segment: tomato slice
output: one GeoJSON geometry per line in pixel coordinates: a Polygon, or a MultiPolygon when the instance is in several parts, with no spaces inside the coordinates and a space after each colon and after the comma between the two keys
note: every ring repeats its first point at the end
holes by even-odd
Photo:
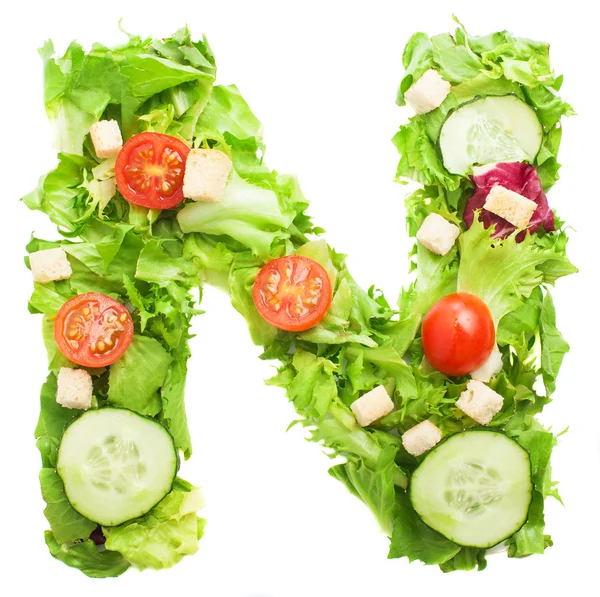
{"type": "Polygon", "coordinates": [[[495,343],[495,328],[491,314],[486,304],[477,296],[467,293],[456,293],[445,297],[436,302],[426,314],[422,326],[422,344],[426,358],[435,369],[449,376],[458,376],[470,373],[485,363],[492,351],[495,343]]]}
{"type": "Polygon", "coordinates": [[[98,368],[112,364],[121,357],[130,345],[133,335],[133,320],[123,304],[105,295],[97,293],[87,293],[74,297],[63,304],[54,321],[54,336],[59,350],[70,360],[85,367],[98,368]]]}
{"type": "Polygon", "coordinates": [[[125,199],[134,204],[153,209],[168,209],[174,207],[183,201],[183,182],[186,162],[190,149],[183,141],[165,134],[148,132],[135,135],[126,142],[116,159],[115,172],[117,187],[125,199]]]}
{"type": "Polygon", "coordinates": [[[253,301],[260,315],[268,322],[279,329],[296,332],[306,330],[318,324],[326,314],[332,299],[331,283],[328,274],[318,262],[305,257],[292,255],[272,260],[260,270],[253,287],[253,301]]]}

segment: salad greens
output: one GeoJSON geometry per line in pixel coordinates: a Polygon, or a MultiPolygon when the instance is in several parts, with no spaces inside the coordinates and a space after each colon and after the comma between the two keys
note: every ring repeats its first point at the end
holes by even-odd
{"type": "Polygon", "coordinates": [[[68,364],[53,340],[51,319],[66,300],[85,291],[102,292],[126,304],[135,322],[135,339],[123,358],[106,369],[94,370],[94,406],[118,405],[155,418],[167,427],[186,459],[193,453],[184,402],[191,319],[198,311],[203,283],[227,292],[234,308],[246,319],[252,340],[264,348],[261,358],[280,362],[277,374],[266,383],[284,388],[311,440],[344,459],[329,471],[372,510],[383,531],[390,537],[390,556],[440,565],[443,571],[485,568],[485,550],[459,546],[427,526],[416,514],[405,490],[419,460],[405,451],[400,435],[420,421],[430,420],[447,434],[473,427],[475,423],[454,406],[468,379],[446,377],[426,364],[419,332],[422,318],[434,301],[459,289],[472,292],[487,300],[497,325],[504,370],[489,384],[506,399],[490,426],[504,431],[528,451],[534,466],[535,498],[526,525],[507,542],[511,558],[542,552],[552,541],[544,533],[543,498],[558,495],[551,478],[550,453],[557,439],[534,418],[549,401],[567,346],[559,332],[549,287],[560,277],[577,271],[565,255],[567,236],[560,222],[556,232],[530,235],[518,245],[512,235],[499,242],[477,217],[467,232],[461,215],[473,185],[470,179],[446,172],[435,145],[446,114],[460,103],[482,94],[515,94],[534,108],[544,128],[543,146],[535,162],[545,190],[557,181],[561,117],[573,111],[555,95],[563,79],[551,73],[547,44],[520,39],[502,31],[485,37],[470,37],[461,25],[453,36],[414,34],[404,53],[405,74],[397,100],[402,106],[405,91],[424,71],[435,67],[454,87],[440,108],[412,118],[393,139],[401,154],[397,175],[423,184],[406,202],[409,235],[414,236],[427,214],[437,212],[464,230],[456,246],[445,256],[435,255],[416,242],[409,261],[416,277],[394,306],[374,286],[364,291],[351,276],[344,256],[328,246],[306,213],[308,204],[295,177],[272,171],[265,165],[260,123],[235,86],[217,85],[215,60],[206,39],[194,42],[187,27],[160,41],[130,35],[126,44],[111,49],[96,43],[87,54],[76,41],[58,58],[50,41],[40,51],[44,61],[46,109],[53,128],[58,164],[23,201],[30,208],[46,212],[63,237],[59,242],[31,239],[28,252],[60,246],[68,253],[74,275],[68,280],[34,285],[29,310],[42,314],[50,374],[42,389],[40,421],[35,432],[43,463],[41,483],[50,528],[45,537],[52,556],[92,577],[118,576],[131,565],[141,569],[169,567],[196,550],[205,525],[195,512],[204,505],[197,489],[183,480],[147,515],[118,527],[102,529],[105,545],[97,546],[95,525],[78,515],[69,504],[55,470],[57,448],[65,427],[78,414],[55,403],[57,369],[68,364]],[[168,133],[195,147],[218,149],[232,158],[234,171],[220,203],[186,203],[172,210],[157,211],[131,205],[118,193],[112,198],[107,183],[114,175],[114,159],[99,160],[88,135],[91,124],[101,119],[117,119],[125,138],[143,131],[168,133]],[[252,297],[253,282],[265,262],[293,253],[309,257],[324,266],[333,286],[333,300],[326,316],[316,327],[296,334],[269,325],[257,312],[252,297]],[[358,424],[349,406],[360,396],[383,384],[395,403],[395,411],[365,429],[358,424]],[[546,387],[542,394],[533,389],[540,378],[546,387]]]}
{"type": "Polygon", "coordinates": [[[191,317],[199,312],[192,288],[197,287],[198,267],[184,257],[184,237],[172,215],[132,206],[119,196],[109,197],[104,183],[114,177],[114,160],[97,160],[89,136],[89,126],[103,115],[115,115],[125,129],[165,127],[191,141],[198,115],[208,100],[214,79],[214,57],[205,41],[193,43],[186,29],[161,42],[130,36],[127,44],[112,50],[96,44],[88,54],[74,41],[63,56],[55,59],[50,41],[43,48],[46,108],[54,131],[54,144],[60,152],[57,168],[42,178],[37,188],[23,199],[28,207],[46,212],[65,239],[54,243],[33,238],[27,248],[29,252],[61,246],[67,254],[74,274],[68,280],[34,285],[29,311],[43,314],[43,335],[48,354],[50,374],[41,392],[41,414],[35,434],[44,465],[40,477],[50,530],[45,539],[53,556],[93,577],[118,576],[130,566],[164,568],[197,551],[205,522],[195,514],[204,505],[199,490],[181,479],[171,493],[143,518],[99,533],[95,524],[81,516],[69,504],[56,471],[56,453],[65,427],[82,412],[61,407],[55,400],[58,368],[72,365],[59,351],[54,340],[52,320],[64,302],[79,293],[101,292],[127,305],[135,321],[135,338],[124,356],[108,368],[93,370],[94,407],[112,404],[156,418],[167,427],[186,458],[190,457],[192,449],[184,404],[191,317]]]}
{"type": "Polygon", "coordinates": [[[413,116],[407,125],[402,126],[393,139],[401,155],[397,173],[399,179],[410,178],[424,185],[439,185],[450,191],[471,188],[473,184],[464,177],[450,174],[445,170],[436,147],[441,127],[451,110],[464,103],[478,97],[514,95],[534,108],[543,129],[542,147],[534,161],[544,189],[548,190],[558,179],[559,164],[557,158],[562,133],[560,119],[573,113],[572,107],[557,96],[564,78],[554,74],[550,62],[548,43],[516,37],[504,30],[484,36],[470,36],[459,21],[454,36],[448,33],[428,37],[425,33],[415,33],[408,42],[403,55],[404,74],[397,95],[397,105],[405,105],[404,93],[429,68],[435,68],[444,79],[452,83],[451,92],[441,106],[432,112],[413,116]]]}
{"type": "MultiPolygon", "coordinates": [[[[406,72],[400,86],[396,103],[404,105],[404,93],[421,74],[430,68],[437,69],[444,79],[453,83],[449,95],[436,110],[411,117],[393,139],[401,155],[397,172],[398,180],[412,179],[424,186],[406,198],[408,232],[413,237],[428,213],[436,213],[462,228],[456,247],[444,256],[434,255],[417,243],[411,256],[417,279],[399,300],[400,314],[422,313],[440,297],[455,291],[471,292],[486,301],[497,327],[497,341],[502,355],[503,369],[488,385],[504,397],[504,406],[489,426],[504,431],[529,452],[533,470],[534,494],[526,524],[506,542],[510,558],[542,553],[553,542],[545,532],[544,500],[548,495],[560,500],[551,472],[550,457],[558,438],[534,418],[551,399],[558,371],[569,346],[556,327],[556,317],[550,289],[558,278],[578,271],[566,257],[567,234],[564,225],[546,205],[545,192],[558,180],[559,165],[557,158],[561,134],[561,116],[573,114],[572,108],[557,96],[563,77],[554,75],[549,62],[549,44],[518,38],[504,31],[481,37],[471,37],[460,23],[454,35],[446,34],[430,37],[422,33],[413,35],[402,56],[406,72]],[[527,196],[540,196],[542,219],[556,222],[543,229],[536,220],[536,233],[512,232],[505,221],[473,207],[473,193],[479,189],[470,176],[450,175],[445,169],[436,146],[443,122],[453,109],[475,98],[513,94],[533,108],[543,128],[543,141],[532,170],[520,164],[500,164],[472,178],[491,184],[519,185],[516,179],[527,172],[527,196]]],[[[452,405],[464,385],[432,372],[425,361],[418,331],[405,356],[425,377],[438,393],[431,392],[424,405],[431,420],[448,433],[469,427],[473,424],[449,404],[433,408],[435,401],[446,395],[452,405]]],[[[446,539],[440,536],[426,548],[418,542],[419,554],[406,541],[406,528],[392,536],[392,555],[429,562],[441,552],[443,560],[434,561],[445,571],[485,566],[485,553],[465,547],[451,558],[446,539]]]]}

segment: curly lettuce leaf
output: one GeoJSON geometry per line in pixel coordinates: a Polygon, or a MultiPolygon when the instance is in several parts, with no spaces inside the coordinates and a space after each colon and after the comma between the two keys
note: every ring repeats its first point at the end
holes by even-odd
{"type": "Polygon", "coordinates": [[[560,236],[556,236],[546,241],[540,240],[536,237],[529,235],[520,243],[515,243],[512,235],[502,241],[491,238],[494,228],[486,230],[480,221],[476,221],[469,230],[461,234],[458,241],[461,258],[458,273],[458,290],[462,292],[470,292],[485,301],[491,312],[495,322],[499,322],[506,314],[520,306],[523,299],[529,297],[535,288],[543,282],[553,283],[557,277],[566,275],[577,271],[565,255],[560,236]]]}
{"type": "Polygon", "coordinates": [[[418,242],[415,246],[415,254],[416,258],[414,262],[417,275],[415,282],[407,290],[402,292],[399,302],[400,311],[403,317],[407,317],[417,315],[422,317],[437,300],[456,291],[459,267],[458,252],[456,247],[452,248],[446,255],[440,256],[433,253],[418,242]]]}
{"type": "MultiPolygon", "coordinates": [[[[349,408],[344,405],[339,401],[333,401],[326,417],[319,421],[313,420],[305,420],[301,423],[310,429],[310,440],[319,443],[331,450],[331,454],[344,456],[347,460],[358,464],[360,460],[370,471],[376,471],[383,451],[392,446],[396,451],[399,447],[398,438],[375,430],[371,431],[366,430],[359,426],[349,408]]],[[[408,483],[408,478],[403,470],[395,464],[392,467],[393,483],[399,487],[406,488],[408,483]]]]}
{"type": "Polygon", "coordinates": [[[267,383],[285,388],[289,397],[298,412],[303,413],[310,417],[322,418],[328,411],[331,404],[338,396],[336,381],[334,376],[337,366],[329,360],[304,351],[297,351],[293,356],[290,368],[285,368],[275,377],[270,379],[267,383]]]}
{"type": "Polygon", "coordinates": [[[409,124],[401,126],[399,130],[394,136],[392,140],[401,156],[396,173],[397,179],[401,181],[406,179],[413,180],[423,185],[439,185],[449,190],[455,190],[459,188],[461,183],[461,177],[450,173],[445,169],[436,145],[438,138],[431,138],[427,131],[427,120],[423,117],[419,116],[411,118],[409,124]]]}

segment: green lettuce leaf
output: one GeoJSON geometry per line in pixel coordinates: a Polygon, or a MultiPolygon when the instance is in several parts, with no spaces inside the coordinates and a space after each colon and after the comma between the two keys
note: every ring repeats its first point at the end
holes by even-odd
{"type": "Polygon", "coordinates": [[[209,101],[198,119],[195,136],[200,139],[205,138],[222,138],[225,133],[229,133],[240,140],[258,136],[262,125],[253,113],[235,85],[224,86],[218,85],[213,88],[209,101]]]}
{"type": "Polygon", "coordinates": [[[233,266],[229,275],[228,284],[232,305],[246,320],[252,341],[258,345],[269,346],[279,334],[279,330],[264,320],[257,311],[252,296],[252,289],[256,278],[262,266],[251,257],[246,256],[245,260],[240,258],[233,266]]]}
{"type": "Polygon", "coordinates": [[[54,146],[59,151],[79,156],[92,151],[86,140],[91,125],[102,118],[118,119],[126,139],[138,129],[138,112],[146,113],[163,106],[173,105],[178,123],[168,131],[191,142],[199,115],[209,100],[216,73],[214,57],[206,40],[193,43],[188,28],[182,28],[170,38],[159,41],[130,36],[127,43],[115,48],[108,48],[96,43],[92,52],[86,54],[80,45],[73,41],[63,57],[55,57],[52,43],[48,41],[40,51],[44,64],[46,110],[53,130],[54,146]]]}
{"type": "Polygon", "coordinates": [[[415,268],[417,272],[416,280],[406,291],[401,294],[399,306],[402,317],[417,316],[422,317],[437,300],[456,291],[459,271],[458,253],[456,247],[450,250],[447,254],[442,256],[434,254],[418,242],[415,248],[415,268]]]}
{"type": "Polygon", "coordinates": [[[82,185],[86,170],[91,170],[95,163],[91,160],[80,156],[64,154],[59,154],[59,162],[56,168],[41,178],[36,189],[22,198],[28,208],[42,211],[48,215],[52,222],[69,233],[77,233],[88,209],[89,192],[82,185]]]}
{"type": "Polygon", "coordinates": [[[277,376],[267,381],[268,385],[277,385],[285,388],[290,399],[299,413],[304,413],[309,417],[323,418],[332,403],[337,397],[337,387],[334,373],[337,368],[335,364],[326,359],[304,351],[299,351],[294,354],[290,368],[283,368],[277,376]]]}
{"type": "Polygon", "coordinates": [[[193,286],[197,278],[198,270],[194,263],[182,255],[183,248],[177,243],[152,239],[145,243],[136,264],[136,269],[133,275],[139,280],[155,283],[160,286],[170,286],[176,292],[174,281],[183,283],[185,296],[185,286],[193,286]],[[172,248],[172,253],[168,250],[172,248]]]}
{"type": "Polygon", "coordinates": [[[82,47],[76,42],[72,42],[62,57],[54,59],[54,47],[50,40],[39,50],[44,64],[44,98],[47,114],[52,128],[53,146],[57,151],[61,152],[81,155],[84,138],[89,132],[90,126],[98,120],[111,100],[111,96],[106,90],[99,87],[90,88],[80,83],[82,70],[85,69],[86,57],[82,47]]]}
{"type": "Polygon", "coordinates": [[[192,447],[185,406],[185,388],[187,373],[187,360],[191,355],[186,341],[183,348],[174,354],[174,360],[169,368],[161,389],[162,407],[161,419],[168,428],[178,448],[182,450],[186,459],[192,455],[192,447]]]}
{"type": "Polygon", "coordinates": [[[459,83],[470,80],[475,77],[483,70],[484,66],[481,59],[474,53],[469,44],[464,42],[460,35],[456,34],[456,39],[450,34],[439,34],[431,38],[432,51],[434,63],[438,65],[441,76],[446,80],[455,83],[459,83]]]}
{"type": "Polygon", "coordinates": [[[541,287],[537,287],[532,292],[530,296],[524,300],[518,308],[506,314],[500,321],[497,329],[496,338],[497,342],[500,346],[511,345],[523,351],[528,350],[540,323],[540,317],[542,308],[543,294],[541,287]]]}
{"type": "Polygon", "coordinates": [[[251,250],[256,256],[268,256],[274,240],[289,238],[289,233],[285,231],[293,222],[293,214],[282,208],[275,192],[255,186],[246,182],[234,172],[226,187],[223,199],[215,203],[196,202],[188,204],[177,214],[178,221],[183,233],[198,232],[219,236],[228,236],[251,250]]]}
{"type": "Polygon", "coordinates": [[[55,540],[61,544],[88,538],[97,525],[76,512],[70,504],[66,496],[63,483],[55,470],[50,468],[43,468],[40,473],[40,481],[43,498],[47,505],[44,511],[45,516],[49,523],[55,540]]]}
{"type": "Polygon", "coordinates": [[[401,106],[405,105],[404,94],[425,72],[434,66],[433,47],[428,35],[422,32],[419,32],[412,35],[404,48],[402,60],[405,72],[398,91],[397,100],[397,104],[401,106]]]}
{"type": "Polygon", "coordinates": [[[529,453],[532,466],[532,477],[536,491],[540,493],[543,498],[551,496],[560,501],[560,497],[556,489],[556,485],[552,480],[552,471],[550,462],[552,450],[557,444],[557,439],[551,432],[540,429],[529,429],[519,434],[518,441],[529,453]]]}
{"type": "Polygon", "coordinates": [[[131,344],[122,357],[110,366],[108,400],[114,406],[127,408],[145,416],[155,416],[162,410],[162,402],[158,391],[163,385],[173,359],[157,340],[143,336],[134,335],[131,344]]]}
{"type": "Polygon", "coordinates": [[[443,564],[458,554],[462,548],[424,524],[414,510],[407,494],[397,489],[396,496],[396,502],[397,514],[394,519],[389,555],[388,558],[398,558],[407,557],[409,561],[419,560],[426,564],[443,564]]]}
{"type": "Polygon", "coordinates": [[[376,470],[372,471],[361,462],[349,462],[332,467],[329,471],[330,475],[343,483],[351,493],[363,501],[372,511],[379,523],[381,530],[390,536],[392,532],[392,526],[396,507],[394,477],[394,459],[396,450],[390,447],[382,451],[377,464],[376,470]]]}
{"type": "Polygon", "coordinates": [[[204,523],[198,519],[195,512],[205,505],[200,489],[181,484],[145,516],[117,527],[103,528],[106,539],[106,549],[120,552],[132,565],[141,570],[148,568],[159,570],[171,567],[178,563],[184,556],[196,553],[198,549],[198,541],[203,533],[204,523]]]}
{"type": "Polygon", "coordinates": [[[549,535],[544,534],[545,523],[544,516],[544,499],[550,495],[560,501],[560,497],[552,480],[552,474],[550,462],[551,453],[558,440],[552,433],[543,430],[533,428],[519,434],[518,441],[530,454],[532,466],[532,477],[534,484],[533,498],[525,525],[512,537],[507,541],[509,557],[523,557],[534,554],[542,554],[547,547],[552,545],[552,541],[549,535]]]}
{"type": "Polygon", "coordinates": [[[40,413],[35,432],[35,437],[39,438],[43,436],[47,436],[58,443],[62,437],[65,428],[79,416],[81,412],[77,410],[64,408],[56,402],[57,382],[57,378],[54,373],[50,373],[47,378],[41,389],[40,396],[40,413]]]}
{"type": "Polygon", "coordinates": [[[540,328],[541,360],[541,370],[547,395],[550,396],[555,390],[555,382],[564,357],[570,348],[568,343],[564,339],[556,327],[556,314],[552,298],[550,292],[546,290],[542,305],[539,324],[540,328]]]}
{"type": "Polygon", "coordinates": [[[508,553],[509,557],[524,557],[535,554],[544,554],[545,548],[552,545],[552,541],[549,535],[544,534],[545,521],[544,518],[544,500],[542,496],[538,491],[534,491],[532,503],[529,510],[528,520],[522,528],[506,542],[508,546],[508,553]]]}
{"type": "Polygon", "coordinates": [[[454,557],[440,565],[440,569],[445,573],[458,570],[469,571],[476,568],[480,571],[482,571],[487,567],[486,554],[486,550],[469,547],[462,547],[460,551],[454,557]]]}
{"type": "Polygon", "coordinates": [[[130,563],[119,553],[98,548],[91,540],[73,544],[59,544],[50,531],[45,531],[45,537],[46,543],[52,556],[68,566],[78,569],[86,575],[92,578],[107,578],[120,576],[130,567],[130,563]]]}

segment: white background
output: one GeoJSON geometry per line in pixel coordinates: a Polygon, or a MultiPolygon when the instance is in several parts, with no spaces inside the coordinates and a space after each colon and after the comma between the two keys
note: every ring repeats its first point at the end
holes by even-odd
{"type": "Polygon", "coordinates": [[[591,594],[597,594],[597,538],[600,533],[598,391],[598,313],[596,287],[599,254],[597,21],[588,2],[517,2],[487,3],[456,1],[401,2],[229,2],[221,1],[104,2],[18,2],[4,8],[1,25],[3,54],[1,91],[2,245],[2,425],[0,441],[0,594],[145,595],[189,594],[213,597],[270,597],[388,595],[560,595],[586,580],[591,594]],[[376,282],[392,302],[407,279],[407,244],[403,215],[403,188],[393,182],[397,156],[390,139],[407,114],[393,103],[402,71],[401,50],[412,32],[422,29],[430,34],[452,30],[451,10],[458,14],[472,33],[482,34],[506,28],[517,34],[551,41],[554,68],[566,74],[563,92],[580,114],[566,123],[562,151],[562,179],[550,195],[551,205],[574,227],[568,252],[582,273],[559,282],[555,294],[559,325],[572,345],[560,377],[554,403],[544,412],[544,421],[558,430],[571,426],[555,453],[554,467],[567,508],[548,502],[547,522],[556,544],[543,555],[519,561],[493,555],[485,572],[443,574],[436,568],[386,558],[388,543],[365,507],[325,473],[330,463],[318,446],[304,442],[301,430],[284,431],[295,414],[279,389],[263,387],[262,380],[272,374],[272,366],[259,361],[241,319],[222,295],[207,288],[203,305],[207,313],[195,321],[187,404],[195,452],[182,474],[205,488],[209,524],[197,555],[162,573],[131,571],[117,580],[93,581],[51,559],[41,535],[46,526],[37,478],[40,461],[32,438],[37,416],[39,388],[46,375],[39,316],[28,316],[26,306],[32,280],[21,259],[32,229],[51,237],[54,233],[42,214],[30,212],[18,201],[55,162],[42,104],[41,63],[35,50],[50,36],[62,51],[73,37],[84,44],[121,42],[116,21],[122,16],[125,29],[145,35],[166,36],[187,22],[197,37],[206,32],[217,57],[220,83],[236,83],[265,126],[269,165],[281,171],[297,173],[312,204],[311,212],[333,246],[348,254],[352,272],[365,287],[376,282]]]}

